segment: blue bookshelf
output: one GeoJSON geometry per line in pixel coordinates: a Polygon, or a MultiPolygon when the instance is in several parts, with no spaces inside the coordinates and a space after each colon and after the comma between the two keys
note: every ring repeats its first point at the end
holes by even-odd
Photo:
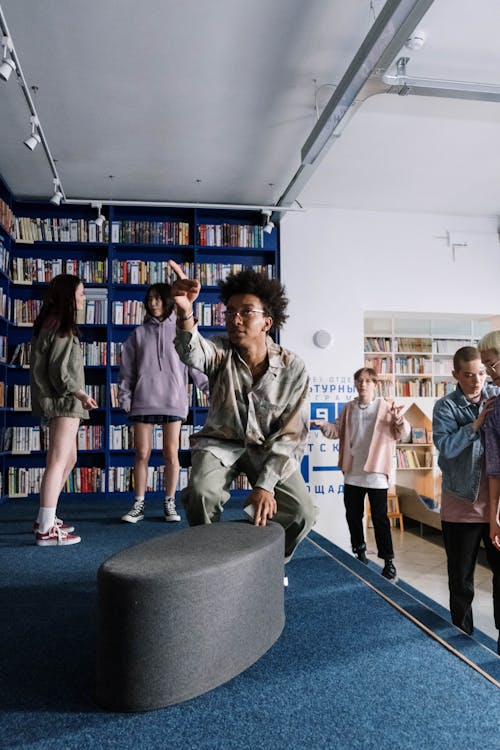
{"type": "MultiPolygon", "coordinates": [[[[0,381],[5,384],[5,400],[1,407],[2,449],[1,456],[2,500],[14,496],[29,496],[31,492],[13,493],[8,487],[18,487],[20,474],[40,474],[44,465],[44,447],[19,453],[12,447],[4,449],[6,435],[16,428],[19,433],[39,426],[38,420],[14,402],[14,392],[20,394],[29,382],[29,366],[19,363],[19,349],[26,353],[32,334],[31,320],[36,314],[36,304],[43,296],[48,280],[58,272],[76,273],[84,280],[88,309],[80,326],[89,359],[85,369],[87,389],[92,388],[100,408],[91,412],[88,434],[82,433],[82,442],[91,447],[79,448],[77,466],[66,491],[69,497],[81,500],[86,497],[131,498],[130,473],[134,458],[133,447],[111,445],[111,433],[128,425],[127,417],[115,404],[115,392],[119,368],[119,349],[141,318],[124,318],[141,306],[147,287],[153,282],[173,280],[167,262],[170,257],[185,267],[187,273],[206,278],[199,301],[201,330],[206,336],[222,332],[217,279],[240,267],[253,266],[279,277],[279,231],[275,228],[271,234],[263,234],[261,212],[112,206],[104,208],[107,220],[101,232],[95,225],[96,211],[89,206],[53,206],[49,203],[17,201],[0,181],[0,197],[16,218],[13,228],[0,223],[0,238],[11,261],[0,273],[0,290],[6,298],[6,314],[0,318],[0,335],[5,337],[6,355],[0,362],[0,381]],[[100,317],[92,318],[96,311],[101,311],[100,317]],[[17,351],[16,361],[9,364],[17,351]]],[[[193,427],[204,425],[207,407],[197,403],[194,387],[187,424],[193,427]]],[[[153,450],[150,463],[154,483],[161,482],[162,454],[158,448],[153,450]]],[[[180,464],[185,470],[190,464],[190,450],[180,449],[180,464]]],[[[235,497],[245,494],[242,490],[234,490],[235,497]]]]}

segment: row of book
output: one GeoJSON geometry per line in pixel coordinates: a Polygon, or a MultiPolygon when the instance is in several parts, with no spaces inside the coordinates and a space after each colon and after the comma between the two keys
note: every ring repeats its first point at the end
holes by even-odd
{"type": "Polygon", "coordinates": [[[2,237],[0,235],[0,271],[7,275],[9,271],[9,258],[10,256],[9,251],[2,237]]]}
{"type": "Polygon", "coordinates": [[[230,274],[235,274],[246,268],[251,268],[255,271],[263,274],[271,279],[275,277],[275,267],[271,264],[267,264],[263,265],[259,264],[254,265],[237,263],[230,264],[228,263],[201,263],[197,265],[197,278],[202,286],[216,286],[219,281],[225,281],[230,274]]]}
{"type": "MultiPolygon", "coordinates": [[[[120,425],[110,425],[109,430],[109,446],[110,450],[131,450],[135,449],[135,444],[134,429],[133,425],[124,424],[120,425]]],[[[186,424],[181,426],[179,445],[179,450],[190,450],[190,445],[189,440],[194,431],[201,429],[201,426],[195,426],[186,424]]],[[[162,450],[163,446],[163,432],[162,425],[158,424],[152,426],[152,450],[162,450]]]]}
{"type": "MultiPolygon", "coordinates": [[[[12,384],[7,391],[7,400],[8,406],[12,408],[16,411],[31,411],[31,392],[29,384],[12,384]]],[[[98,385],[92,385],[86,384],[86,392],[95,399],[99,406],[105,404],[106,394],[106,387],[104,384],[98,385]]]]}
{"type": "MultiPolygon", "coordinates": [[[[15,454],[28,454],[35,451],[46,451],[49,447],[49,428],[38,426],[12,426],[4,428],[2,442],[4,451],[9,451],[15,454]]],[[[78,430],[77,437],[77,446],[78,450],[102,450],[102,443],[103,427],[100,425],[81,425],[78,430]]]]}
{"type": "Polygon", "coordinates": [[[108,275],[108,260],[56,259],[12,257],[10,269],[10,279],[17,284],[47,283],[60,274],[69,274],[78,276],[85,284],[100,284],[107,283],[108,275]]]}
{"type": "Polygon", "coordinates": [[[205,326],[224,326],[225,322],[224,314],[225,312],[225,305],[222,303],[196,302],[194,308],[195,316],[199,322],[200,325],[205,326]]]}
{"type": "Polygon", "coordinates": [[[0,287],[0,316],[4,318],[8,317],[7,316],[7,310],[8,298],[6,292],[3,288],[4,287],[0,287]]]}
{"type": "Polygon", "coordinates": [[[4,362],[7,361],[8,345],[7,335],[0,335],[0,361],[4,362]]]}
{"type": "MultiPolygon", "coordinates": [[[[121,466],[108,468],[106,488],[106,473],[101,467],[76,467],[70,474],[64,488],[65,493],[101,493],[132,492],[134,488],[134,471],[132,466],[121,466]]],[[[39,494],[44,471],[44,467],[16,467],[10,466],[7,473],[7,495],[13,498],[39,494]]],[[[149,466],[147,477],[147,492],[154,492],[164,491],[164,482],[165,470],[163,466],[154,467],[149,466]]],[[[231,485],[230,490],[250,491],[251,487],[246,476],[238,475],[231,485]]],[[[190,468],[181,468],[177,489],[182,490],[187,486],[190,472],[190,468]]],[[[3,478],[0,474],[0,488],[3,488],[3,478]]]]}
{"type": "Polygon", "coordinates": [[[419,379],[417,380],[396,380],[394,387],[394,395],[400,397],[432,397],[433,393],[432,383],[430,379],[419,379]]]}
{"type": "Polygon", "coordinates": [[[109,243],[109,222],[105,221],[100,227],[95,220],[83,219],[75,219],[62,217],[44,218],[22,217],[15,217],[12,222],[12,235],[15,242],[30,243],[37,241],[52,242],[109,243]]]}
{"type": "MultiPolygon", "coordinates": [[[[11,497],[26,497],[32,494],[39,494],[44,471],[44,467],[14,467],[10,466],[7,473],[7,494],[11,497]]],[[[63,490],[69,493],[105,493],[105,471],[98,467],[76,467],[71,471],[63,490]]]]}
{"type": "Polygon", "coordinates": [[[383,375],[392,374],[392,357],[375,357],[373,358],[365,357],[365,362],[364,367],[373,369],[379,375],[383,375]]]}
{"type": "MultiPolygon", "coordinates": [[[[11,210],[4,201],[0,199],[0,222],[16,242],[32,243],[37,241],[48,242],[108,243],[131,244],[174,245],[185,246],[190,244],[190,224],[184,221],[132,220],[116,220],[109,222],[106,218],[101,226],[93,219],[62,217],[14,217],[11,210]]],[[[196,226],[197,244],[201,246],[255,248],[262,248],[264,244],[264,235],[262,225],[224,223],[220,224],[201,223],[196,226]]]]}
{"type": "Polygon", "coordinates": [[[241,225],[224,223],[222,224],[199,224],[197,227],[197,243],[202,246],[237,247],[258,248],[262,248],[264,244],[264,240],[263,227],[259,225],[241,225]]]}
{"type": "MultiPolygon", "coordinates": [[[[108,469],[108,492],[131,492],[134,488],[134,469],[130,466],[115,466],[108,469]]],[[[165,466],[149,466],[147,473],[146,488],[148,492],[156,492],[164,490],[165,466]]],[[[177,490],[183,489],[187,484],[189,476],[189,468],[180,468],[177,490]]]]}
{"type": "Polygon", "coordinates": [[[11,233],[12,223],[12,218],[13,216],[11,208],[8,205],[1,197],[0,200],[0,224],[3,226],[7,233],[11,233]]]}
{"type": "Polygon", "coordinates": [[[416,337],[396,337],[394,340],[394,351],[413,353],[418,352],[427,353],[431,353],[432,349],[432,341],[430,338],[416,337]]]}
{"type": "MultiPolygon", "coordinates": [[[[49,427],[36,426],[10,426],[3,429],[1,443],[3,451],[9,451],[15,454],[28,454],[32,452],[49,450],[49,427]]],[[[95,450],[103,450],[103,426],[86,424],[79,427],[77,435],[77,448],[82,451],[95,450]]],[[[132,425],[126,424],[122,425],[109,425],[109,450],[131,450],[135,449],[134,430],[132,425]]],[[[202,427],[185,424],[181,428],[179,450],[190,450],[190,436],[202,427]]],[[[162,450],[163,434],[161,425],[153,425],[153,450],[162,450]]]]}
{"type": "Polygon", "coordinates": [[[431,357],[425,357],[413,356],[397,356],[395,359],[395,374],[407,374],[411,375],[424,374],[432,375],[433,369],[433,363],[431,357]]]}
{"type": "Polygon", "coordinates": [[[189,229],[189,223],[181,221],[167,221],[124,220],[120,221],[113,221],[111,231],[111,241],[115,243],[138,244],[171,245],[179,245],[184,246],[190,244],[189,229]]]}
{"type": "MultiPolygon", "coordinates": [[[[89,293],[85,301],[84,309],[77,311],[77,325],[106,325],[108,318],[108,309],[107,296],[103,294],[102,296],[98,297],[94,294],[90,295],[89,293]]],[[[94,292],[98,290],[90,290],[94,292]]]]}
{"type": "MultiPolygon", "coordinates": [[[[187,388],[188,396],[188,401],[193,407],[196,406],[204,408],[208,406],[208,396],[190,381],[187,388]]],[[[118,389],[118,383],[110,383],[110,404],[112,408],[119,408],[118,389]]]]}
{"type": "Polygon", "coordinates": [[[406,448],[402,449],[398,448],[396,451],[396,464],[398,469],[409,469],[432,468],[432,454],[431,450],[421,451],[406,448]]]}
{"type": "Polygon", "coordinates": [[[364,348],[365,352],[392,352],[392,343],[390,338],[380,337],[365,337],[364,342],[364,348]]]}
{"type": "Polygon", "coordinates": [[[31,299],[27,300],[12,298],[10,300],[10,307],[9,320],[16,325],[26,327],[32,326],[36,318],[40,311],[42,302],[38,299],[31,299]]]}
{"type": "MultiPolygon", "coordinates": [[[[107,343],[96,341],[94,342],[81,342],[82,354],[85,366],[104,366],[107,362],[107,343]]],[[[9,360],[9,364],[24,368],[29,368],[30,364],[31,350],[31,342],[24,342],[16,345],[13,349],[9,360]]],[[[119,354],[121,350],[122,343],[115,342],[111,344],[111,348],[113,355],[118,357],[118,365],[119,363],[119,354]]],[[[0,352],[2,349],[2,343],[1,339],[6,337],[0,337],[0,352]]],[[[0,353],[0,360],[2,358],[0,353]]]]}
{"type": "MultiPolygon", "coordinates": [[[[165,283],[172,284],[176,277],[166,260],[160,261],[126,260],[126,261],[113,261],[113,283],[118,284],[149,285],[157,283],[165,283]]],[[[185,262],[178,265],[180,265],[186,276],[191,277],[195,276],[195,267],[194,263],[185,262]]]]}

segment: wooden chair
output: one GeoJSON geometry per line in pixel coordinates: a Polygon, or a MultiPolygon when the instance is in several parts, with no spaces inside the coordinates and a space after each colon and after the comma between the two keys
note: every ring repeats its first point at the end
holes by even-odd
{"type": "MultiPolygon", "coordinates": [[[[401,533],[404,531],[404,526],[403,515],[400,509],[398,495],[392,492],[388,492],[387,503],[387,515],[390,520],[391,526],[395,525],[398,520],[401,533]]],[[[366,507],[367,523],[372,526],[370,504],[367,495],[366,497],[366,507]]]]}

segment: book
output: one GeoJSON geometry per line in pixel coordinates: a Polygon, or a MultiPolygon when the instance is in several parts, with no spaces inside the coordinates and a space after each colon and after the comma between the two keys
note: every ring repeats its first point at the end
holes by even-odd
{"type": "Polygon", "coordinates": [[[424,444],[427,442],[427,438],[426,429],[422,427],[412,427],[411,430],[412,443],[417,444],[424,444]]]}

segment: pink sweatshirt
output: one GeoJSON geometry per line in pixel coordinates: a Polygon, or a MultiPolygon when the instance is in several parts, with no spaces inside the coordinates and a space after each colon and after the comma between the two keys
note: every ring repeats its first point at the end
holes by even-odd
{"type": "MultiPolygon", "coordinates": [[[[375,425],[366,463],[363,468],[367,472],[374,472],[384,474],[389,477],[393,464],[394,444],[410,433],[411,427],[407,420],[402,417],[394,425],[392,419],[391,404],[381,398],[376,399],[379,403],[375,425]]],[[[325,436],[331,439],[339,438],[339,466],[344,474],[350,471],[352,467],[352,456],[349,449],[351,442],[351,414],[357,406],[357,398],[345,405],[337,420],[333,423],[327,423],[322,426],[322,431],[325,436]]]]}

